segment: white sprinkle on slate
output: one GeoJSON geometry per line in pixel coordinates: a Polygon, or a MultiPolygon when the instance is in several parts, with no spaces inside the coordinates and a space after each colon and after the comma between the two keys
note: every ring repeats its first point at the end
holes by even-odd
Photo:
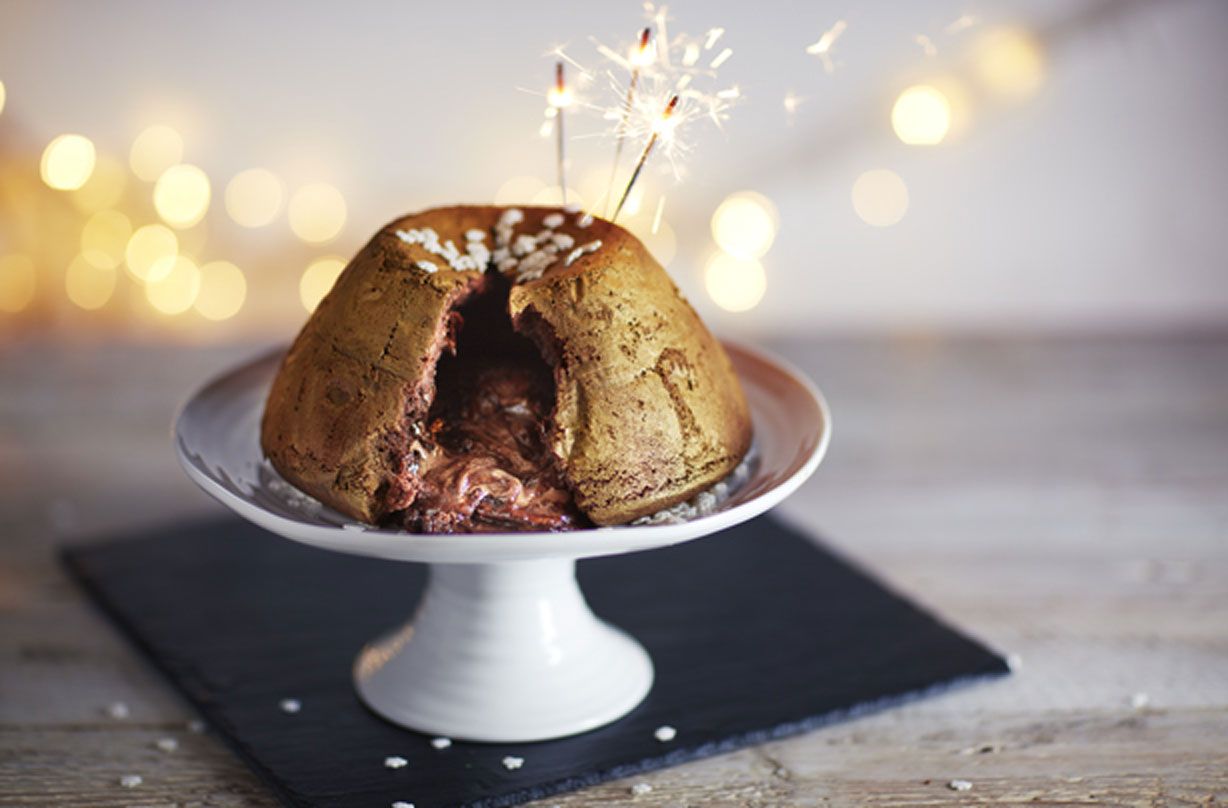
{"type": "Polygon", "coordinates": [[[452,739],[445,737],[436,737],[431,740],[431,745],[438,750],[448,749],[452,744],[452,739]]]}
{"type": "Polygon", "coordinates": [[[134,788],[139,786],[143,783],[143,779],[140,775],[128,774],[129,775],[124,775],[119,778],[119,784],[125,788],[134,788]]]}
{"type": "Polygon", "coordinates": [[[165,737],[157,740],[154,745],[158,750],[169,753],[176,751],[179,747],[178,741],[174,738],[169,737],[165,737]]]}
{"type": "Polygon", "coordinates": [[[106,712],[109,717],[113,719],[120,720],[127,719],[130,714],[129,706],[123,702],[115,702],[106,707],[106,712]]]}
{"type": "Polygon", "coordinates": [[[300,712],[302,708],[301,702],[297,699],[288,698],[280,701],[279,706],[282,711],[288,714],[296,714],[300,712]]]}
{"type": "Polygon", "coordinates": [[[630,789],[630,793],[634,796],[642,796],[648,794],[653,790],[651,785],[645,782],[641,782],[633,785],[630,789]]]}
{"type": "Polygon", "coordinates": [[[391,808],[415,808],[414,804],[412,803],[401,801],[396,801],[391,804],[391,808]]]}
{"type": "Polygon", "coordinates": [[[1148,694],[1144,692],[1136,692],[1131,696],[1130,701],[1131,707],[1137,710],[1143,709],[1149,705],[1150,701],[1148,694]]]}
{"type": "Polygon", "coordinates": [[[961,779],[953,779],[948,784],[948,788],[954,791],[966,791],[971,790],[973,785],[970,781],[961,779]]]}
{"type": "Polygon", "coordinates": [[[204,722],[198,719],[192,719],[187,724],[188,731],[198,734],[204,733],[206,728],[204,722]]]}
{"type": "Polygon", "coordinates": [[[663,725],[655,730],[654,735],[657,740],[663,743],[671,741],[676,737],[677,732],[674,727],[667,725],[663,725]]]}
{"type": "Polygon", "coordinates": [[[520,769],[524,763],[524,758],[513,756],[507,756],[502,759],[502,764],[504,768],[510,771],[520,769]]]}
{"type": "Polygon", "coordinates": [[[398,769],[403,768],[408,765],[409,761],[405,758],[400,756],[389,756],[384,759],[384,767],[391,769],[398,769]]]}
{"type": "Polygon", "coordinates": [[[1022,669],[1023,663],[1022,657],[1017,654],[1009,654],[1006,659],[1006,663],[1010,671],[1017,672],[1022,669]]]}

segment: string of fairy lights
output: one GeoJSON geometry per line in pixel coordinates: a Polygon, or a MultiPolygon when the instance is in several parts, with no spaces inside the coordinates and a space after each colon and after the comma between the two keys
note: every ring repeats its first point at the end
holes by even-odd
{"type": "MultiPolygon", "coordinates": [[[[87,136],[71,132],[53,137],[42,151],[37,174],[44,186],[68,199],[66,233],[79,247],[56,274],[34,255],[12,250],[0,255],[0,315],[23,313],[42,295],[62,294],[77,309],[94,312],[111,306],[123,289],[157,317],[222,322],[237,316],[251,300],[249,274],[226,257],[210,255],[207,213],[220,202],[230,224],[242,229],[267,228],[283,218],[291,233],[308,249],[323,249],[343,232],[349,215],[343,192],[326,182],[309,182],[290,191],[283,179],[264,167],[245,169],[218,184],[200,166],[185,160],[188,147],[180,131],[161,123],[146,127],[132,140],[125,159],[99,151],[87,136]]],[[[601,65],[589,69],[560,48],[550,52],[557,62],[539,135],[557,144],[557,177],[550,181],[532,176],[512,177],[495,192],[495,204],[574,204],[597,215],[613,216],[641,239],[662,264],[669,265],[677,253],[677,237],[666,216],[668,181],[640,171],[655,152],[675,176],[690,146],[682,131],[693,122],[706,120],[720,126],[742,95],[737,86],[703,87],[734,54],[721,28],[695,35],[670,34],[667,8],[647,3],[646,22],[623,47],[591,40],[601,65]],[[565,113],[590,112],[602,119],[613,148],[613,164],[595,165],[585,173],[569,172],[563,124],[565,113]],[[640,155],[633,168],[622,157],[640,155]]],[[[704,289],[715,306],[732,313],[753,310],[764,299],[770,277],[762,262],[777,238],[781,221],[774,203],[761,193],[744,189],[722,199],[709,219],[714,248],[701,271],[704,289]]],[[[1018,27],[984,29],[966,51],[971,75],[980,89],[1011,97],[1030,96],[1042,81],[1045,60],[1036,39],[1018,27]]],[[[900,143],[929,148],[945,142],[966,116],[969,103],[963,81],[937,72],[933,80],[907,87],[895,96],[887,123],[900,143]]],[[[850,191],[851,210],[866,225],[885,229],[903,220],[911,203],[905,179],[889,168],[872,166],[858,175],[850,191]]],[[[337,254],[308,257],[297,287],[302,308],[310,312],[331,287],[347,261],[337,254]]],[[[803,49],[828,76],[842,68],[841,42],[850,24],[838,19],[803,49]]],[[[920,59],[932,59],[949,41],[980,24],[967,14],[934,31],[914,35],[920,59]]],[[[790,90],[782,98],[785,123],[791,127],[807,99],[790,90]]],[[[0,116],[9,99],[0,80],[0,116]]]]}

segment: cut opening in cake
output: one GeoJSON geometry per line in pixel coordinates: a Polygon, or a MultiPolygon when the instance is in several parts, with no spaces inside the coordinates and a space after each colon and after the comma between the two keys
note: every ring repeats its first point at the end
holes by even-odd
{"type": "Polygon", "coordinates": [[[425,416],[411,417],[407,427],[408,445],[404,464],[414,496],[411,503],[390,514],[389,521],[420,532],[550,531],[589,526],[557,468],[548,440],[556,394],[553,371],[532,341],[514,331],[506,309],[510,283],[496,273],[488,273],[481,284],[451,312],[448,337],[435,369],[434,397],[425,416]]]}

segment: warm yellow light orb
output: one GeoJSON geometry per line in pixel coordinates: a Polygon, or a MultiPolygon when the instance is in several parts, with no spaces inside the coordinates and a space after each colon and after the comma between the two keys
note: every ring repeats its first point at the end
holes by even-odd
{"type": "Polygon", "coordinates": [[[115,210],[104,210],[98,212],[87,221],[82,230],[81,239],[81,258],[95,267],[109,269],[117,267],[124,259],[128,242],[132,235],[132,226],[127,216],[115,210]]]}
{"type": "Polygon", "coordinates": [[[120,202],[128,181],[127,169],[118,159],[105,155],[97,155],[94,169],[88,180],[79,188],[71,192],[71,201],[76,208],[85,213],[91,213],[116,206],[120,202]]]}
{"type": "MultiPolygon", "coordinates": [[[[547,206],[561,206],[563,202],[563,196],[557,184],[541,188],[531,199],[529,204],[547,206]]],[[[575,188],[568,188],[566,203],[583,208],[584,204],[583,198],[575,188]]]]}
{"type": "Polygon", "coordinates": [[[308,312],[313,312],[323,298],[331,289],[347,263],[341,257],[332,256],[318,259],[310,264],[305,271],[300,281],[300,299],[308,312]]]}
{"type": "Polygon", "coordinates": [[[153,183],[169,168],[182,162],[184,147],[181,135],[171,127],[163,125],[153,125],[141,132],[134,141],[130,151],[129,162],[133,172],[141,179],[153,183]]]}
{"type": "Polygon", "coordinates": [[[1038,89],[1044,78],[1045,62],[1042,48],[1038,41],[1027,31],[1015,28],[1003,28],[986,32],[976,42],[973,49],[973,63],[975,74],[988,89],[1006,96],[1023,97],[1030,95],[1038,89]]]}
{"type": "Polygon", "coordinates": [[[156,182],[153,199],[155,208],[164,221],[177,228],[188,228],[199,222],[207,212],[211,196],[210,182],[204,171],[198,167],[188,164],[180,164],[167,169],[156,182]]]}
{"type": "Polygon", "coordinates": [[[280,211],[284,200],[284,192],[282,184],[278,177],[266,169],[257,168],[243,171],[231,179],[226,188],[225,195],[225,206],[228,213],[234,221],[242,226],[252,228],[261,227],[271,223],[280,211]]]}
{"type": "Polygon", "coordinates": [[[0,312],[17,313],[26,308],[34,298],[37,284],[37,275],[35,265],[29,257],[22,255],[7,255],[0,258],[0,312]]]}
{"type": "Polygon", "coordinates": [[[500,186],[494,197],[495,204],[502,206],[520,204],[530,204],[535,196],[546,187],[546,183],[538,178],[530,176],[521,176],[511,178],[500,186]]]}
{"type": "Polygon", "coordinates": [[[164,277],[171,269],[178,254],[179,244],[175,233],[163,225],[153,224],[138,228],[129,239],[125,252],[128,269],[136,279],[144,281],[152,281],[164,277]]]}
{"type": "Polygon", "coordinates": [[[878,227],[887,227],[895,224],[903,218],[909,207],[909,196],[907,188],[902,179],[892,171],[884,169],[877,169],[864,172],[858,177],[852,188],[852,201],[855,212],[867,224],[878,227]]]}
{"type": "Polygon", "coordinates": [[[72,190],[82,187],[90,177],[95,167],[96,157],[95,147],[89,139],[81,135],[67,134],[54,138],[48,145],[42,155],[40,171],[43,180],[50,187],[57,190],[72,190]]]}
{"type": "Polygon", "coordinates": [[[898,97],[891,111],[891,123],[896,134],[903,143],[911,145],[934,145],[942,142],[951,127],[951,104],[944,94],[932,86],[918,85],[906,89],[898,97]]]}
{"type": "Polygon", "coordinates": [[[766,274],[760,262],[754,259],[742,260],[725,253],[717,253],[709,260],[705,270],[705,287],[712,300],[722,309],[732,312],[748,311],[758,305],[766,292],[766,274]]]}
{"type": "Polygon", "coordinates": [[[735,257],[745,259],[762,257],[769,250],[776,236],[778,225],[778,218],[774,204],[763,195],[750,191],[734,193],[726,198],[715,211],[710,222],[711,230],[718,245],[726,252],[735,257]]]}
{"type": "Polygon", "coordinates": [[[241,308],[245,300],[247,287],[245,276],[239,268],[230,262],[222,261],[214,261],[200,267],[200,288],[194,304],[196,311],[209,320],[220,321],[233,317],[241,308]]]}
{"type": "Polygon", "coordinates": [[[194,303],[201,287],[201,273],[195,263],[186,257],[178,256],[170,264],[169,270],[161,277],[146,284],[145,293],[147,299],[153,308],[165,314],[178,314],[188,310],[194,303]]]}
{"type": "Polygon", "coordinates": [[[0,81],[0,113],[2,113],[5,105],[6,99],[6,90],[3,81],[0,81]]]}
{"type": "Polygon", "coordinates": [[[651,226],[641,239],[655,259],[663,266],[668,266],[676,254],[677,243],[674,231],[667,221],[662,221],[656,233],[651,233],[651,226]]]}
{"type": "Polygon", "coordinates": [[[294,194],[289,203],[288,216],[291,229],[302,240],[311,243],[322,243],[332,240],[340,233],[346,222],[347,210],[345,201],[341,193],[334,187],[325,183],[313,183],[303,187],[294,194]]]}
{"type": "Polygon", "coordinates": [[[78,255],[70,264],[66,273],[65,284],[68,297],[72,303],[85,310],[95,310],[104,306],[111,298],[115,290],[117,271],[112,267],[100,267],[93,264],[83,255],[78,255]]]}

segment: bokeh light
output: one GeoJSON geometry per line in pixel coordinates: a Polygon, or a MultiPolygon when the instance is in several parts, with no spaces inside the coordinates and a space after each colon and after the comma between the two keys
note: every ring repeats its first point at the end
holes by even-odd
{"type": "Polygon", "coordinates": [[[778,217],[774,204],[762,195],[749,190],[729,195],[716,209],[710,223],[712,233],[717,243],[724,251],[737,258],[747,259],[760,257],[768,251],[774,241],[778,227],[778,217]]]}
{"type": "Polygon", "coordinates": [[[973,48],[973,62],[975,74],[988,89],[1006,96],[1023,97],[1030,95],[1038,89],[1044,77],[1045,61],[1041,46],[1034,36],[1020,28],[1001,28],[989,31],[980,36],[973,48]]]}
{"type": "Polygon", "coordinates": [[[104,306],[111,298],[115,290],[117,273],[114,267],[100,267],[92,263],[83,255],[78,255],[70,264],[66,272],[65,285],[68,298],[73,303],[84,310],[95,310],[104,306]]]}
{"type": "Polygon", "coordinates": [[[346,222],[347,210],[345,201],[341,193],[334,187],[325,183],[313,183],[300,188],[289,201],[288,216],[291,229],[300,239],[309,243],[322,243],[333,239],[340,233],[346,222]]]}
{"type": "MultiPolygon", "coordinates": [[[[562,193],[557,185],[550,185],[539,190],[530,200],[529,204],[547,206],[560,206],[564,204],[562,193]]],[[[567,203],[581,208],[585,207],[584,200],[581,194],[575,189],[569,187],[567,193],[567,203]]]]}
{"type": "Polygon", "coordinates": [[[40,169],[41,177],[48,186],[57,190],[72,190],[82,187],[90,177],[95,167],[96,155],[94,144],[84,136],[76,134],[59,135],[51,141],[43,152],[40,169]]]}
{"type": "Polygon", "coordinates": [[[344,268],[346,264],[345,260],[335,255],[318,259],[309,265],[302,276],[299,287],[302,304],[308,312],[313,312],[325,295],[329,292],[344,268]]]}
{"type": "Polygon", "coordinates": [[[166,275],[173,266],[173,261],[178,255],[179,243],[175,233],[163,225],[155,224],[139,227],[129,239],[125,252],[127,266],[132,275],[139,280],[146,281],[156,280],[166,275]]]}
{"type": "Polygon", "coordinates": [[[124,259],[128,242],[132,235],[132,226],[127,216],[116,210],[103,210],[95,214],[84,225],[81,235],[81,259],[97,268],[115,269],[124,259]]]}
{"type": "Polygon", "coordinates": [[[518,176],[510,179],[501,185],[494,197],[495,204],[502,206],[520,204],[530,204],[535,196],[546,187],[546,183],[538,178],[530,176],[518,176]]]}
{"type": "Polygon", "coordinates": [[[6,101],[6,90],[3,81],[0,81],[0,113],[3,113],[6,101]]]}
{"type": "Polygon", "coordinates": [[[113,207],[121,200],[128,181],[128,175],[125,167],[119,160],[107,155],[98,155],[95,164],[94,169],[89,178],[82,186],[71,192],[71,201],[77,209],[85,213],[90,213],[113,207]]]}
{"type": "Polygon", "coordinates": [[[888,227],[900,221],[907,212],[909,205],[909,195],[905,183],[896,173],[885,169],[876,169],[865,172],[858,177],[852,188],[852,201],[855,212],[867,224],[878,227],[888,227]]]}
{"type": "Polygon", "coordinates": [[[748,311],[758,305],[766,292],[766,273],[758,260],[752,259],[744,260],[719,251],[708,260],[704,275],[705,287],[712,300],[722,309],[732,312],[748,311]]]}
{"type": "Polygon", "coordinates": [[[153,125],[141,132],[134,141],[130,151],[129,162],[131,169],[140,179],[150,182],[156,181],[166,170],[182,161],[184,148],[182,137],[175,129],[164,125],[153,125]]]}
{"type": "Polygon", "coordinates": [[[896,100],[891,113],[891,123],[896,134],[903,143],[911,145],[934,145],[942,142],[951,127],[951,104],[945,95],[934,86],[918,85],[905,89],[896,100]]]}
{"type": "Polygon", "coordinates": [[[245,276],[239,268],[230,262],[222,261],[214,261],[200,267],[200,288],[194,304],[196,311],[209,320],[220,321],[231,318],[242,308],[246,295],[247,286],[245,276]]]}
{"type": "Polygon", "coordinates": [[[667,221],[662,221],[656,233],[649,231],[643,234],[641,239],[655,259],[663,266],[668,266],[675,256],[677,249],[677,241],[674,231],[667,221]]]}
{"type": "Polygon", "coordinates": [[[149,281],[145,288],[145,296],[152,307],[163,314],[180,314],[193,306],[201,287],[201,273],[194,262],[183,256],[179,256],[169,263],[169,270],[158,279],[149,281]]]}
{"type": "Polygon", "coordinates": [[[284,200],[284,192],[282,184],[276,175],[266,169],[256,168],[242,171],[231,179],[226,188],[225,195],[225,206],[228,213],[234,221],[242,226],[252,228],[261,227],[271,223],[280,211],[284,200]]]}
{"type": "Polygon", "coordinates": [[[37,284],[37,274],[33,261],[25,255],[7,255],[0,258],[0,312],[17,313],[26,308],[34,298],[37,284]]]}
{"type": "Polygon", "coordinates": [[[198,167],[188,164],[180,164],[168,168],[158,179],[155,186],[153,200],[159,216],[167,223],[178,228],[191,227],[200,221],[208,210],[211,194],[210,182],[205,172],[198,167]]]}

